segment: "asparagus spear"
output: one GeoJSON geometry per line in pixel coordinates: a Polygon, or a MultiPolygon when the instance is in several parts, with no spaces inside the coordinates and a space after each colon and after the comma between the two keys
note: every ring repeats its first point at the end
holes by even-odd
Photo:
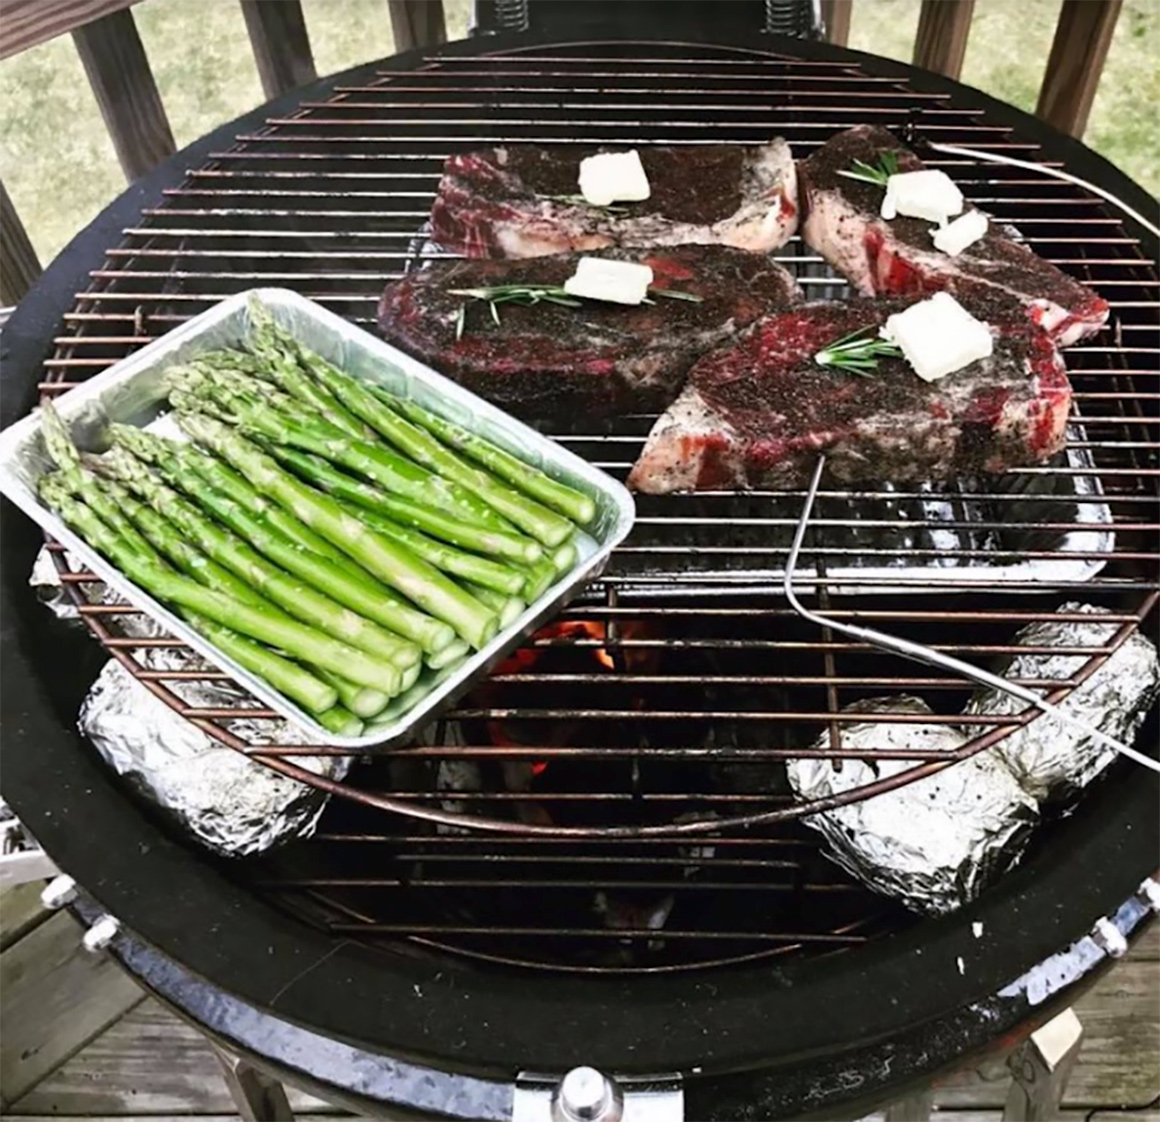
{"type": "MultiPolygon", "coordinates": [[[[352,579],[366,581],[372,579],[369,574],[342,552],[305,526],[291,514],[259,493],[246,479],[227,464],[191,445],[172,442],[127,425],[111,424],[107,432],[115,445],[122,445],[147,463],[163,466],[171,483],[178,486],[170,474],[170,457],[176,466],[178,478],[187,478],[194,473],[250,513],[262,516],[269,525],[288,539],[325,558],[347,571],[352,579]]],[[[197,488],[197,481],[190,480],[192,487],[197,488]]]]}
{"type": "MultiPolygon", "coordinates": [[[[359,718],[370,718],[375,716],[385,708],[390,700],[390,696],[382,691],[358,685],[328,671],[320,670],[319,673],[324,681],[335,689],[339,700],[344,707],[359,718]]],[[[398,692],[402,692],[401,681],[398,692]]]]}
{"type": "Polygon", "coordinates": [[[369,530],[328,496],[309,487],[279,467],[277,462],[230,428],[201,414],[184,414],[178,419],[188,435],[224,458],[245,475],[254,486],[268,494],[313,529],[357,561],[363,567],[438,618],[450,624],[472,647],[481,648],[494,636],[498,626],[496,615],[434,568],[400,545],[369,530]]]}
{"type": "Polygon", "coordinates": [[[81,467],[81,456],[63,419],[50,401],[45,401],[42,407],[42,434],[49,456],[59,470],[54,486],[67,485],[73,495],[83,498],[106,523],[124,537],[136,548],[146,553],[155,554],[144,538],[117,507],[95,484],[95,479],[81,467]]]}
{"type": "MultiPolygon", "coordinates": [[[[260,609],[282,615],[275,606],[257,593],[252,586],[173,532],[175,526],[151,508],[137,501],[124,487],[106,480],[101,486],[112,500],[157,548],[168,555],[178,567],[208,587],[260,609]]],[[[361,716],[372,716],[385,706],[390,696],[377,689],[370,689],[318,668],[317,673],[338,692],[339,698],[361,716]],[[363,695],[367,696],[360,706],[357,699],[363,695]]],[[[257,656],[242,649],[238,661],[258,673],[263,672],[251,665],[257,656]]],[[[287,673],[272,665],[267,668],[284,678],[287,673]]],[[[215,625],[202,617],[200,629],[215,625]]],[[[228,637],[222,648],[229,654],[231,641],[228,637]]],[[[180,608],[179,613],[188,619],[191,613],[180,608]]],[[[251,643],[235,635],[237,643],[251,643]]],[[[397,691],[402,690],[401,673],[397,691]]],[[[217,631],[228,633],[228,629],[219,627],[217,631]]],[[[278,689],[277,682],[267,678],[278,689]]],[[[262,648],[249,644],[261,652],[262,648]]]]}
{"type": "Polygon", "coordinates": [[[405,658],[409,645],[394,634],[336,602],[310,585],[289,575],[269,562],[240,538],[203,515],[199,510],[158,479],[126,449],[116,447],[103,460],[104,467],[148,503],[161,519],[168,522],[209,557],[241,579],[241,595],[250,592],[266,598],[302,621],[358,648],[393,662],[404,656],[407,665],[414,663],[414,657],[405,658]]]}
{"type": "Polygon", "coordinates": [[[546,556],[529,566],[523,567],[522,571],[525,577],[525,583],[522,595],[529,603],[535,601],[547,591],[555,581],[557,577],[556,568],[551,558],[546,556]]]}
{"type": "Polygon", "coordinates": [[[413,687],[405,691],[392,701],[383,712],[377,715],[373,723],[368,726],[367,731],[371,733],[381,730],[385,730],[396,721],[408,713],[434,689],[458,670],[464,660],[460,659],[436,670],[430,670],[423,673],[413,687]]]}
{"type": "Polygon", "coordinates": [[[176,473],[173,463],[162,457],[156,465],[168,482],[184,488],[191,499],[276,563],[358,613],[411,640],[392,660],[402,668],[418,664],[420,651],[440,651],[455,640],[455,630],[414,608],[400,596],[385,588],[366,571],[350,562],[353,573],[284,536],[271,526],[263,515],[253,514],[238,502],[219,491],[203,478],[176,473]]]}
{"type": "Polygon", "coordinates": [[[578,555],[577,547],[573,541],[566,541],[551,554],[551,560],[557,575],[561,576],[570,571],[575,566],[578,555]]]}
{"type": "MultiPolygon", "coordinates": [[[[273,561],[311,583],[337,601],[414,642],[425,652],[435,652],[455,641],[455,632],[449,625],[415,609],[410,603],[378,582],[371,574],[276,504],[270,502],[226,464],[190,445],[179,445],[121,426],[110,426],[115,445],[126,447],[158,468],[162,476],[273,561]]],[[[396,661],[403,666],[414,660],[407,654],[396,661]]]]}
{"type": "Polygon", "coordinates": [[[427,658],[426,665],[432,669],[440,669],[448,665],[461,663],[470,653],[470,649],[465,643],[459,642],[427,658]]]}
{"type": "MultiPolygon", "coordinates": [[[[574,528],[569,521],[540,503],[509,488],[485,471],[465,461],[425,429],[417,426],[398,414],[362,384],[323,361],[318,359],[310,364],[311,372],[348,408],[396,447],[417,462],[466,489],[485,502],[502,516],[548,547],[558,546],[572,534],[574,528]]],[[[533,470],[523,464],[525,475],[533,470]]]]}
{"type": "Polygon", "coordinates": [[[380,490],[372,485],[347,475],[323,458],[289,448],[276,447],[271,451],[279,460],[295,469],[299,475],[331,494],[387,516],[396,521],[473,552],[524,562],[536,561],[543,554],[540,546],[532,539],[465,523],[438,510],[380,490]]]}
{"type": "Polygon", "coordinates": [[[103,522],[92,509],[73,498],[66,487],[56,486],[53,476],[42,477],[40,491],[42,499],[95,548],[111,559],[130,579],[160,599],[181,608],[188,609],[314,665],[340,672],[346,678],[393,694],[398,684],[398,669],[390,664],[378,663],[363,652],[289,619],[278,610],[266,610],[216,591],[171,570],[138,551],[103,522]]]}
{"type": "Polygon", "coordinates": [[[337,704],[323,712],[315,715],[315,719],[326,729],[336,735],[348,737],[359,737],[366,727],[363,721],[341,706],[337,704]]]}
{"type": "MultiPolygon", "coordinates": [[[[336,706],[337,696],[335,688],[296,664],[202,615],[186,608],[178,608],[179,613],[192,626],[240,665],[256,674],[284,695],[318,716],[336,706]]],[[[127,515],[135,510],[139,519],[148,519],[158,538],[168,538],[174,548],[185,544],[165,533],[163,523],[149,518],[151,512],[122,491],[110,495],[110,485],[97,480],[81,469],[79,453],[58,414],[49,406],[51,417],[46,419],[49,447],[56,461],[66,469],[59,478],[71,490],[86,495],[94,511],[107,513],[107,523],[144,557],[168,568],[149,540],[140,532],[127,515]]],[[[225,570],[191,550],[185,557],[205,583],[227,592],[233,589],[249,595],[250,590],[225,570]]],[[[336,708],[326,727],[347,735],[357,735],[362,729],[362,722],[336,708]]]]}
{"type": "Polygon", "coordinates": [[[356,505],[340,502],[341,506],[376,532],[391,538],[410,549],[417,555],[445,573],[509,594],[519,593],[524,586],[524,576],[513,569],[468,552],[460,550],[356,505]]]}
{"type": "Polygon", "coordinates": [[[169,399],[180,411],[205,413],[239,427],[247,436],[256,436],[272,442],[306,450],[372,479],[388,490],[442,509],[465,521],[510,530],[511,526],[475,495],[400,456],[382,444],[356,439],[320,417],[308,419],[303,413],[276,410],[252,394],[240,392],[221,379],[191,378],[172,386],[169,399]]]}
{"type": "Polygon", "coordinates": [[[473,584],[468,580],[464,585],[470,593],[497,612],[500,630],[504,629],[516,620],[527,606],[524,600],[515,596],[506,596],[494,590],[473,584]]]}
{"type": "MultiPolygon", "coordinates": [[[[223,626],[193,611],[181,608],[180,615],[196,630],[237,663],[266,681],[281,693],[316,715],[333,708],[338,700],[336,689],[302,667],[223,626]]],[[[360,721],[358,731],[346,735],[358,735],[362,725],[360,721]]]]}
{"type": "Polygon", "coordinates": [[[430,431],[445,444],[461,452],[526,494],[582,526],[594,520],[596,512],[595,503],[590,497],[557,481],[483,438],[424,408],[415,402],[391,395],[375,386],[374,391],[380,399],[414,423],[430,431]]]}
{"type": "Polygon", "coordinates": [[[299,363],[294,342],[278,325],[269,310],[256,297],[252,297],[248,306],[251,329],[248,344],[259,361],[260,371],[288,394],[309,406],[330,422],[350,435],[364,439],[372,439],[373,435],[366,425],[353,416],[323,387],[304,373],[299,363]]]}

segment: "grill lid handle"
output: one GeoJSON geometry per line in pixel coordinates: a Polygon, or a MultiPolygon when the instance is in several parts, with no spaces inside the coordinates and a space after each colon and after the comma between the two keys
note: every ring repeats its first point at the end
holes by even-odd
{"type": "Polygon", "coordinates": [[[562,1076],[522,1073],[517,1077],[513,1099],[512,1122],[684,1122],[684,1103],[682,1081],[679,1075],[611,1077],[590,1066],[577,1066],[562,1076]]]}

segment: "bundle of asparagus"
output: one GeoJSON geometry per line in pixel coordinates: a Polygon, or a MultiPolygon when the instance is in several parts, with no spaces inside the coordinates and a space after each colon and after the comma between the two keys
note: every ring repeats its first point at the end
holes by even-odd
{"type": "Polygon", "coordinates": [[[351,736],[398,718],[576,563],[575,530],[595,518],[594,501],[465,430],[409,401],[359,382],[295,341],[256,300],[250,306],[251,332],[245,348],[209,352],[168,374],[169,399],[188,444],[115,423],[108,428],[111,449],[101,456],[81,455],[52,405],[44,406],[44,442],[58,470],[41,477],[41,499],[137,584],[167,604],[218,648],[309,712],[330,732],[351,736]]]}

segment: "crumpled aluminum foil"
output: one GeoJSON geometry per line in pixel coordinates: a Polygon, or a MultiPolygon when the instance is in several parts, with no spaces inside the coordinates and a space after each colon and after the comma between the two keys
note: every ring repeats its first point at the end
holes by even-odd
{"type": "MultiPolygon", "coordinates": [[[[312,786],[284,776],[220,743],[177,714],[113,659],[106,664],[82,704],[77,725],[111,767],[143,795],[162,808],[185,832],[216,853],[231,857],[251,856],[313,831],[330,796],[312,786]]],[[[79,619],[75,604],[65,592],[50,553],[42,548],[33,567],[29,585],[59,619],[79,619]]],[[[167,686],[188,704],[209,708],[256,704],[249,695],[227,682],[174,681],[167,686]]],[[[308,733],[288,722],[241,718],[221,723],[233,733],[253,744],[300,744],[309,742],[308,733]]],[[[185,649],[153,648],[138,651],[140,663],[155,671],[205,669],[208,664],[185,649]]],[[[164,630],[146,615],[136,614],[108,617],[105,626],[126,637],[144,638],[164,636],[164,630]]],[[[349,756],[294,757],[288,761],[331,779],[343,779],[351,764],[349,756]]],[[[125,601],[105,586],[85,586],[85,597],[92,603],[117,604],[125,601]]]]}
{"type": "MultiPolygon", "coordinates": [[[[1042,712],[1028,725],[1007,737],[994,750],[1011,770],[1024,790],[1036,800],[1069,801],[1117,758],[1116,750],[1042,712]]],[[[1160,694],[1160,661],[1155,644],[1137,631],[1098,669],[1060,704],[1062,708],[1113,738],[1131,744],[1143,720],[1160,694]]],[[[1019,631],[1015,643],[1026,646],[1100,647],[1120,628],[1118,623],[1069,622],[1061,620],[1034,623],[1019,631]]],[[[1029,653],[1012,656],[1000,672],[1010,678],[1065,680],[1081,670],[1088,660],[1085,655],[1029,653]]],[[[966,714],[991,715],[1018,714],[1028,707],[1025,701],[994,689],[976,692],[965,709],[966,714]]],[[[1057,611],[1095,616],[1110,614],[1103,608],[1069,601],[1057,611]]]]}
{"type": "MultiPolygon", "coordinates": [[[[329,798],[323,791],[283,775],[214,740],[157,698],[116,660],[108,661],[82,704],[77,725],[108,764],[207,848],[229,857],[253,856],[290,839],[311,834],[329,798]]],[[[303,731],[286,722],[238,719],[228,722],[229,731],[256,744],[301,744],[308,738],[303,731]]],[[[174,683],[172,688],[188,702],[209,708],[239,704],[247,695],[216,683],[174,683]]],[[[328,778],[340,779],[349,767],[350,757],[292,757],[293,763],[328,778]]],[[[153,669],[159,661],[173,662],[176,651],[149,651],[146,660],[153,669]]],[[[190,659],[182,656],[181,669],[189,668],[190,659]]]]}
{"type": "MultiPolygon", "coordinates": [[[[976,898],[984,888],[1018,861],[1037,818],[1036,804],[1019,786],[1006,766],[990,752],[982,752],[939,772],[892,791],[804,818],[805,824],[819,831],[828,840],[827,856],[868,887],[895,898],[913,910],[935,915],[946,914],[976,898]]],[[[915,760],[803,757],[786,761],[790,784],[800,799],[809,800],[843,793],[915,767],[915,760]]],[[[949,725],[892,723],[871,720],[841,726],[842,748],[937,750],[950,752],[962,746],[968,739],[949,725]]],[[[933,715],[927,704],[917,697],[867,699],[845,707],[842,711],[933,715]]],[[[827,732],[811,746],[821,752],[831,748],[827,732]]]]}

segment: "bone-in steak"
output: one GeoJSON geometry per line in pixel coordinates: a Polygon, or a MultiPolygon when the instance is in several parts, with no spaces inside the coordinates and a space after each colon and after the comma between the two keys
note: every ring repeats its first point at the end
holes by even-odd
{"type": "Polygon", "coordinates": [[[1005,236],[994,222],[985,236],[954,258],[934,248],[931,235],[933,223],[903,216],[888,221],[880,217],[884,188],[838,174],[852,169],[856,159],[875,166],[884,152],[896,153],[900,171],[916,171],[924,166],[917,156],[881,127],[861,126],[836,135],[799,165],[803,211],[802,234],[807,243],[820,253],[864,295],[908,295],[947,290],[959,297],[988,290],[1004,292],[1021,302],[1059,346],[1067,346],[1098,331],[1109,315],[1106,301],[1022,245],[1005,236]]]}
{"type": "Polygon", "coordinates": [[[923,481],[994,472],[1044,461],[1063,447],[1071,390],[1062,362],[1047,335],[1023,316],[1020,305],[994,295],[961,300],[974,317],[989,323],[996,337],[993,355],[928,384],[902,359],[881,359],[872,375],[864,377],[818,366],[812,356],[837,339],[863,329],[877,330],[906,300],[806,304],[759,321],[736,342],[707,354],[695,365],[679,398],[656,422],[628,481],[636,490],[657,494],[680,490],[800,486],[809,478],[819,452],[826,452],[830,474],[839,481],[923,481]]]}
{"type": "Polygon", "coordinates": [[[700,303],[657,296],[651,305],[629,306],[585,300],[579,308],[542,303],[532,306],[508,303],[498,306],[499,323],[494,322],[484,301],[467,301],[462,336],[456,339],[456,320],[466,300],[448,290],[512,284],[560,285],[575,271],[578,253],[519,261],[464,261],[432,264],[386,287],[378,317],[385,338],[482,396],[528,420],[581,421],[613,417],[627,411],[661,410],[671,401],[695,358],[763,315],[791,306],[800,296],[791,275],[767,257],[720,247],[684,246],[661,250],[614,250],[592,255],[647,264],[654,270],[653,286],[700,296],[700,303]]]}
{"type": "Polygon", "coordinates": [[[779,138],[761,146],[716,146],[642,147],[638,149],[652,191],[644,202],[618,204],[615,212],[576,204],[580,160],[602,150],[593,147],[516,145],[454,155],[447,160],[431,214],[432,238],[443,247],[470,257],[526,258],[576,250],[687,244],[717,244],[766,253],[784,244],[797,229],[797,194],[795,168],[788,144],[779,138]]]}

